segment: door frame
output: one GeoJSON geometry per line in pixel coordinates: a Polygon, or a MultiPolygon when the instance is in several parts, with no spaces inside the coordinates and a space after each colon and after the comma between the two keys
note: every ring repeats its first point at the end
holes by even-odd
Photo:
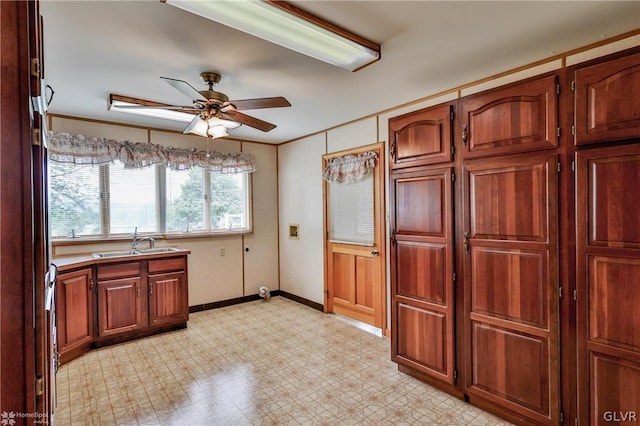
{"type": "MultiPolygon", "coordinates": [[[[330,159],[347,155],[354,155],[370,151],[376,152],[378,156],[377,163],[373,170],[374,186],[374,224],[380,261],[380,281],[380,308],[379,312],[382,334],[387,334],[387,278],[386,271],[387,255],[385,209],[386,202],[384,181],[385,167],[385,142],[380,142],[322,155],[322,162],[323,170],[330,159]]],[[[330,279],[329,262],[330,251],[329,246],[329,218],[328,205],[329,183],[323,179],[323,237],[324,273],[324,313],[333,313],[333,302],[330,295],[334,293],[334,282],[330,279]]]]}

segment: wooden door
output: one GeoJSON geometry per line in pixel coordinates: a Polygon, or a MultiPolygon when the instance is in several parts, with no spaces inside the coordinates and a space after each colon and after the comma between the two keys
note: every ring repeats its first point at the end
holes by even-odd
{"type": "Polygon", "coordinates": [[[188,317],[188,305],[185,272],[174,272],[170,273],[149,275],[149,321],[151,326],[157,326],[167,324],[172,324],[187,321],[188,317]]]}
{"type": "Polygon", "coordinates": [[[141,284],[140,276],[131,278],[125,278],[101,281],[98,282],[98,337],[104,337],[126,332],[133,331],[143,327],[142,321],[141,284]]]}
{"type": "Polygon", "coordinates": [[[452,139],[452,124],[454,116],[454,103],[445,103],[389,119],[390,169],[395,169],[439,163],[445,163],[451,161],[454,150],[452,139]]]}
{"type": "Polygon", "coordinates": [[[402,365],[451,384],[455,383],[455,369],[454,272],[452,182],[453,170],[449,167],[393,174],[390,188],[392,227],[393,232],[391,249],[392,321],[392,359],[402,365]]]}
{"type": "Polygon", "coordinates": [[[338,239],[332,239],[332,227],[337,227],[331,217],[331,191],[339,191],[334,185],[350,185],[342,183],[329,183],[325,181],[325,220],[326,224],[325,257],[325,311],[346,316],[384,330],[386,326],[385,267],[384,261],[385,257],[383,209],[384,192],[382,182],[384,158],[383,153],[383,144],[375,144],[360,148],[324,156],[325,163],[332,158],[372,151],[377,154],[376,166],[369,177],[371,188],[371,196],[341,200],[344,209],[354,211],[354,227],[358,228],[359,210],[373,211],[373,219],[370,224],[362,225],[363,228],[373,227],[371,241],[364,243],[338,239]],[[357,206],[359,202],[367,205],[357,206]]]}
{"type": "Polygon", "coordinates": [[[460,100],[460,139],[463,143],[463,158],[474,158],[558,147],[557,96],[559,89],[556,75],[551,75],[468,96],[460,100]]]}
{"type": "Polygon", "coordinates": [[[640,419],[640,217],[640,144],[611,148],[591,149],[577,152],[577,255],[578,403],[580,424],[636,424],[640,419]]]}
{"type": "Polygon", "coordinates": [[[542,155],[516,155],[500,157],[494,160],[470,161],[464,165],[465,228],[463,241],[465,276],[465,326],[468,344],[467,361],[467,393],[473,403],[488,403],[533,423],[559,424],[559,343],[557,215],[557,155],[542,155]]]}
{"type": "Polygon", "coordinates": [[[640,52],[576,70],[574,75],[575,93],[575,141],[577,145],[640,137],[640,52]]]}
{"type": "Polygon", "coordinates": [[[76,348],[90,343],[93,338],[93,296],[92,273],[91,267],[58,275],[57,286],[57,310],[58,326],[57,330],[58,336],[58,349],[62,355],[76,348]]]}

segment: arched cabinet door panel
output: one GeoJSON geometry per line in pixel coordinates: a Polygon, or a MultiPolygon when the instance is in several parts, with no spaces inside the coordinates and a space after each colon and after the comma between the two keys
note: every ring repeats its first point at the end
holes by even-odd
{"type": "Polygon", "coordinates": [[[558,146],[558,105],[557,101],[558,85],[556,75],[523,82],[465,97],[460,102],[460,123],[456,137],[462,142],[464,159],[553,148],[558,146]]]}
{"type": "Polygon", "coordinates": [[[395,169],[441,163],[451,162],[453,153],[452,126],[454,117],[455,103],[446,103],[427,108],[389,119],[389,160],[391,169],[395,169]]]}
{"type": "Polygon", "coordinates": [[[640,137],[640,52],[579,69],[574,72],[575,96],[575,144],[580,145],[608,141],[620,140],[640,137]]]}

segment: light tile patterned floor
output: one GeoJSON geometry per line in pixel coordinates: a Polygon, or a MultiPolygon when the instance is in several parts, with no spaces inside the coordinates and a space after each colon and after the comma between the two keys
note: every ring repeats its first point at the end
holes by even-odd
{"type": "Polygon", "coordinates": [[[282,297],[274,297],[269,302],[259,301],[191,314],[187,329],[96,350],[62,366],[58,373],[58,402],[56,420],[57,424],[137,425],[414,425],[508,425],[508,423],[397,371],[397,365],[390,361],[390,341],[362,330],[332,315],[327,315],[282,297]]]}

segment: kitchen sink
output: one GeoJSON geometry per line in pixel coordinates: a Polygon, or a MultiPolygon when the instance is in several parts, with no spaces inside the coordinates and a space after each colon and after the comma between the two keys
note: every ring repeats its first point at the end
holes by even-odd
{"type": "Polygon", "coordinates": [[[142,249],[136,251],[140,254],[144,254],[163,253],[179,251],[180,249],[173,247],[164,247],[160,248],[142,249]]]}
{"type": "Polygon", "coordinates": [[[175,252],[181,250],[173,247],[163,247],[161,248],[156,248],[136,250],[110,251],[104,252],[100,252],[92,253],[94,258],[102,258],[123,257],[150,254],[162,253],[175,252]]]}
{"type": "Polygon", "coordinates": [[[138,251],[129,250],[127,251],[114,251],[104,252],[92,253],[93,257],[98,258],[106,258],[117,257],[128,256],[139,255],[138,251]]]}

